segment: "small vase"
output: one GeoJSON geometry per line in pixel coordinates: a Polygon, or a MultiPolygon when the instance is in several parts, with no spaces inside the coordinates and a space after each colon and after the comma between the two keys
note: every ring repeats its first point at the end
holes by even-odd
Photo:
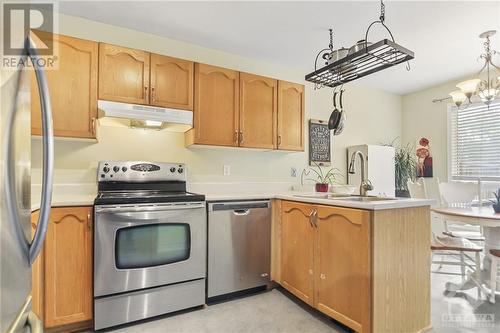
{"type": "Polygon", "coordinates": [[[318,183],[317,182],[315,186],[316,192],[328,192],[329,184],[318,183]]]}
{"type": "Polygon", "coordinates": [[[500,213],[500,204],[493,204],[492,206],[495,212],[496,213],[500,213]]]}

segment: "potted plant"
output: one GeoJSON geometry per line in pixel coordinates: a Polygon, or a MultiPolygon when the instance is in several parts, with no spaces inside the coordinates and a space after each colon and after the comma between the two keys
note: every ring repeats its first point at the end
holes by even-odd
{"type": "Polygon", "coordinates": [[[409,197],[409,193],[407,185],[407,181],[410,179],[413,181],[416,177],[416,159],[414,151],[414,146],[410,144],[403,145],[399,144],[395,144],[395,141],[399,139],[397,138],[391,143],[387,145],[395,148],[395,191],[397,197],[409,197]]]}
{"type": "Polygon", "coordinates": [[[304,180],[307,180],[315,182],[315,186],[316,192],[328,192],[329,185],[334,183],[337,177],[342,177],[342,175],[337,168],[331,168],[325,171],[321,167],[318,163],[314,162],[314,166],[312,166],[303,170],[301,176],[301,185],[304,186],[304,180]],[[308,176],[310,175],[315,178],[303,178],[308,176]]]}
{"type": "Polygon", "coordinates": [[[495,196],[495,200],[489,200],[494,204],[492,205],[495,212],[496,213],[500,213],[500,188],[495,192],[493,192],[494,196],[495,196]]]}

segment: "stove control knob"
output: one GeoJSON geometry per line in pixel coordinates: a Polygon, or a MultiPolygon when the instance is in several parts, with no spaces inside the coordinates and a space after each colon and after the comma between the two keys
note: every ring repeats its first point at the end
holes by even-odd
{"type": "Polygon", "coordinates": [[[104,173],[108,173],[110,171],[109,167],[105,166],[104,165],[103,171],[104,173]]]}
{"type": "Polygon", "coordinates": [[[127,171],[127,167],[123,166],[122,169],[123,172],[126,172],[127,171]]]}
{"type": "Polygon", "coordinates": [[[115,166],[114,165],[113,170],[115,173],[119,171],[121,169],[117,166],[115,166]]]}
{"type": "Polygon", "coordinates": [[[170,170],[170,172],[174,173],[176,170],[176,168],[175,167],[171,167],[170,170]]]}
{"type": "Polygon", "coordinates": [[[183,173],[183,169],[181,168],[179,168],[178,171],[179,174],[182,174],[183,173]]]}

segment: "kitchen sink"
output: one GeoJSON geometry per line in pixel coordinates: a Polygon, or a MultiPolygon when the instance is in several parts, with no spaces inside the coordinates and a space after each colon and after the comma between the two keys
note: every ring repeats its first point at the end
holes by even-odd
{"type": "Polygon", "coordinates": [[[346,197],[336,198],[333,197],[329,199],[338,200],[347,201],[366,202],[387,201],[396,200],[398,200],[394,198],[382,197],[369,196],[363,197],[365,196],[354,196],[350,197],[346,197]]]}

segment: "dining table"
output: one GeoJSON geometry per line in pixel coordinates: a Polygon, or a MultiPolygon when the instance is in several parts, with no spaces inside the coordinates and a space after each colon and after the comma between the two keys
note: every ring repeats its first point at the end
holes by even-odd
{"type": "Polygon", "coordinates": [[[491,260],[489,253],[490,249],[500,249],[500,213],[495,213],[491,205],[489,206],[450,207],[438,207],[430,209],[436,217],[448,222],[482,226],[484,238],[485,236],[484,247],[484,253],[483,264],[480,272],[471,272],[466,281],[459,284],[448,282],[446,285],[446,290],[456,292],[470,289],[477,287],[487,294],[490,292],[490,284],[491,260]]]}

